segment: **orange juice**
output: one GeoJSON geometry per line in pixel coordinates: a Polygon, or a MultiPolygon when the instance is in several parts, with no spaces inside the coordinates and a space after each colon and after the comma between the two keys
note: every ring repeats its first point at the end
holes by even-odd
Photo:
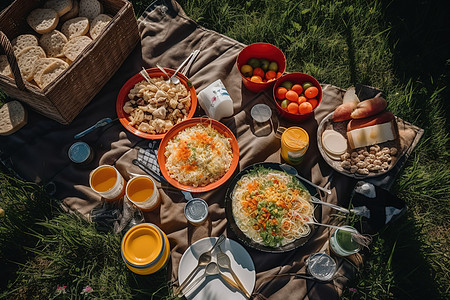
{"type": "Polygon", "coordinates": [[[145,177],[138,177],[129,184],[127,188],[127,192],[130,199],[131,199],[135,202],[143,202],[150,198],[154,191],[154,187],[153,183],[149,178],[145,177]]]}
{"type": "Polygon", "coordinates": [[[91,179],[92,188],[97,191],[100,192],[105,192],[113,188],[116,182],[117,178],[116,170],[115,169],[111,167],[105,166],[105,167],[98,169],[97,170],[93,172],[91,179]]]}
{"type": "Polygon", "coordinates": [[[153,179],[149,176],[144,175],[140,175],[133,178],[128,182],[125,191],[127,199],[137,206],[140,209],[144,211],[150,211],[156,208],[160,202],[160,197],[159,192],[156,187],[156,184],[153,179]]]}
{"type": "Polygon", "coordinates": [[[117,200],[123,196],[125,192],[125,181],[124,179],[115,167],[108,165],[101,165],[91,172],[89,181],[91,188],[101,196],[108,201],[113,201],[117,200]]]}

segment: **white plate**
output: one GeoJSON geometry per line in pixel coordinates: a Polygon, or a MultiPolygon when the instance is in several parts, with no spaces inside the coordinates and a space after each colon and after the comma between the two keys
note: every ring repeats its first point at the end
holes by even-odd
{"type": "MultiPolygon", "coordinates": [[[[241,245],[235,241],[227,238],[221,245],[221,249],[230,257],[231,263],[231,267],[239,278],[246,289],[251,294],[255,285],[256,274],[253,261],[246,249],[241,245]]],[[[219,275],[205,277],[207,278],[195,287],[194,287],[187,293],[186,298],[190,300],[201,299],[225,299],[229,300],[234,299],[247,299],[242,293],[231,288],[221,279],[219,275]]],[[[191,245],[184,253],[180,261],[178,272],[179,283],[181,284],[191,271],[196,267],[199,256],[204,252],[211,249],[218,237],[208,237],[200,240],[191,245]]],[[[196,274],[193,280],[203,274],[205,269],[203,266],[196,274]]],[[[216,261],[217,248],[212,254],[212,261],[216,261]]],[[[230,273],[220,270],[226,275],[231,278],[233,277],[230,273]]]]}

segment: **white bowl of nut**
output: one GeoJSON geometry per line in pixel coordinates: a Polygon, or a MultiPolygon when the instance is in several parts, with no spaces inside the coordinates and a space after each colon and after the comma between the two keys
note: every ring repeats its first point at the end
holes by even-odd
{"type": "MultiPolygon", "coordinates": [[[[195,90],[189,79],[178,72],[176,76],[181,80],[178,84],[166,83],[167,76],[157,68],[151,68],[146,70],[151,80],[148,83],[143,76],[139,73],[130,78],[124,85],[119,92],[116,104],[116,111],[121,124],[130,132],[140,137],[148,139],[162,139],[167,131],[175,125],[185,120],[192,118],[195,112],[197,105],[197,98],[195,90]]],[[[168,68],[163,69],[171,76],[175,71],[168,68]]]]}

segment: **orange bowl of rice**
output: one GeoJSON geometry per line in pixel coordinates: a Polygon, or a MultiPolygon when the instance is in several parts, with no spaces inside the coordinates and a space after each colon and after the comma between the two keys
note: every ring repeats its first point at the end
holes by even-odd
{"type": "Polygon", "coordinates": [[[227,181],[231,176],[237,167],[239,160],[239,149],[237,141],[231,130],[221,123],[213,119],[197,118],[192,118],[184,121],[174,126],[166,133],[161,142],[158,153],[158,161],[162,174],[167,181],[174,186],[182,190],[192,192],[206,192],[218,187],[227,181]]]}

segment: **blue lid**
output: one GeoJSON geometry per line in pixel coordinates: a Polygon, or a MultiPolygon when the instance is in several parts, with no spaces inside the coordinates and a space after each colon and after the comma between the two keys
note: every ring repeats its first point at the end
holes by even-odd
{"type": "Polygon", "coordinates": [[[68,155],[71,160],[76,163],[82,163],[89,159],[91,152],[90,146],[87,143],[83,142],[75,142],[70,148],[68,152],[68,155]]]}

